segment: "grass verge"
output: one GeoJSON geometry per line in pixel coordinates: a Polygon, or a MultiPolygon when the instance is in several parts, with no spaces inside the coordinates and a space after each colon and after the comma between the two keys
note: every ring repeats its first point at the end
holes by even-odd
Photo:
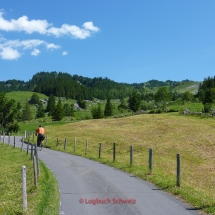
{"type": "Polygon", "coordinates": [[[36,188],[34,185],[33,167],[33,163],[29,156],[26,155],[26,152],[21,152],[18,148],[13,149],[11,146],[0,144],[0,170],[1,174],[0,181],[0,214],[9,215],[17,214],[22,215],[40,215],[45,214],[50,215],[59,214],[59,192],[57,183],[55,178],[52,172],[46,167],[44,163],[40,161],[40,174],[38,177],[38,185],[36,188]],[[23,211],[22,206],[22,178],[21,167],[26,166],[27,193],[28,208],[27,212],[23,211]]]}

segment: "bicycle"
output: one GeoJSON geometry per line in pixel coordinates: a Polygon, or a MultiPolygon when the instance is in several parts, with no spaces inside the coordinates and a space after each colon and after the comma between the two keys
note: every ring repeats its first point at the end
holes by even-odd
{"type": "Polygon", "coordinates": [[[41,151],[42,150],[42,146],[43,140],[39,140],[37,144],[37,150],[41,151]]]}
{"type": "Polygon", "coordinates": [[[37,149],[41,151],[43,146],[43,141],[45,138],[43,135],[41,136],[39,136],[37,143],[37,149]]]}

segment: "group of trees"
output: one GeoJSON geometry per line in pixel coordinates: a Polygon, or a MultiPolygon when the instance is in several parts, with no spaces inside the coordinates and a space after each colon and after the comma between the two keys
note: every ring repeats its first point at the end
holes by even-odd
{"type": "Polygon", "coordinates": [[[202,103],[204,106],[204,110],[205,112],[209,112],[211,110],[213,103],[214,105],[215,99],[215,76],[213,77],[209,77],[204,79],[203,83],[200,84],[199,87],[197,95],[199,99],[202,103]]]}
{"type": "Polygon", "coordinates": [[[4,133],[9,133],[15,131],[15,132],[19,130],[18,120],[19,114],[19,105],[15,102],[16,101],[11,99],[11,100],[6,98],[6,94],[4,93],[0,93],[0,130],[6,132],[4,133]]]}
{"type": "Polygon", "coordinates": [[[60,98],[56,103],[56,99],[54,95],[52,93],[49,97],[47,103],[47,105],[44,105],[40,99],[37,93],[33,93],[30,100],[27,102],[26,102],[24,108],[23,106],[21,117],[20,115],[19,120],[30,120],[33,118],[32,115],[31,111],[30,104],[35,106],[37,109],[36,116],[34,117],[39,118],[41,118],[45,116],[45,113],[49,115],[47,116],[51,116],[53,121],[60,121],[65,116],[74,116],[74,106],[75,105],[66,103],[63,106],[60,98]]]}
{"type": "Polygon", "coordinates": [[[108,98],[105,105],[104,111],[102,110],[100,102],[99,104],[98,102],[97,106],[93,107],[91,110],[92,115],[94,119],[99,119],[105,117],[109,117],[113,115],[113,106],[111,102],[110,98],[108,98]]]}

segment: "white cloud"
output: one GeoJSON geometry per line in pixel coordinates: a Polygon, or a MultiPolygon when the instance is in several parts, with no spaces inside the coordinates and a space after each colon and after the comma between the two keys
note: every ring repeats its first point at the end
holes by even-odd
{"type": "Polygon", "coordinates": [[[68,51],[64,51],[62,54],[63,56],[68,55],[68,51]]]}
{"type": "Polygon", "coordinates": [[[24,41],[16,40],[5,40],[5,42],[3,41],[2,45],[5,47],[17,47],[15,48],[22,47],[24,49],[31,49],[36,47],[45,43],[43,40],[33,39],[31,40],[22,40],[24,41]]]}
{"type": "Polygon", "coordinates": [[[15,49],[13,49],[9,47],[6,47],[5,49],[4,47],[0,53],[1,58],[5,60],[13,60],[17,59],[22,55],[15,49]]]}
{"type": "Polygon", "coordinates": [[[51,23],[49,23],[45,20],[38,20],[32,19],[34,20],[29,20],[27,16],[23,16],[17,19],[18,20],[12,19],[9,21],[4,19],[3,16],[3,12],[0,11],[0,30],[9,31],[23,31],[29,34],[36,32],[40,34],[51,35],[58,37],[65,35],[68,35],[74,38],[83,39],[84,39],[91,36],[93,32],[98,32],[99,28],[95,26],[94,26],[93,22],[86,22],[81,26],[84,28],[78,28],[80,27],[74,25],[64,24],[59,28],[53,27],[51,23]]]}
{"type": "Polygon", "coordinates": [[[36,56],[40,53],[40,50],[35,48],[31,53],[31,55],[36,56]]]}
{"type": "Polygon", "coordinates": [[[0,55],[2,59],[13,60],[19,58],[21,55],[18,50],[22,50],[23,51],[27,49],[28,49],[32,50],[31,55],[36,56],[41,52],[38,48],[40,46],[44,46],[48,49],[52,49],[52,50],[60,48],[60,46],[52,43],[48,43],[45,41],[36,39],[30,40],[22,40],[24,41],[16,40],[6,40],[5,38],[1,38],[0,36],[0,55]]]}
{"type": "Polygon", "coordinates": [[[99,28],[94,26],[93,23],[94,22],[85,22],[83,25],[84,28],[95,32],[99,31],[99,28]]]}
{"type": "Polygon", "coordinates": [[[58,45],[56,45],[52,43],[51,44],[47,44],[46,48],[47,46],[47,49],[51,49],[51,50],[55,49],[59,49],[61,47],[58,45]]]}
{"type": "Polygon", "coordinates": [[[12,19],[9,21],[4,19],[3,16],[3,12],[0,12],[0,30],[9,31],[25,31],[25,32],[30,34],[34,32],[37,32],[41,34],[45,34],[46,33],[46,29],[52,24],[50,24],[45,20],[31,20],[29,21],[27,16],[23,16],[19,18],[16,20],[12,19]]]}

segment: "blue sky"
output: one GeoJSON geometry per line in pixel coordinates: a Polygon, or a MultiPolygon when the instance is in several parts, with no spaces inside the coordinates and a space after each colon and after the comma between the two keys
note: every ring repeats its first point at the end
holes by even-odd
{"type": "Polygon", "coordinates": [[[0,3],[0,80],[17,79],[27,81],[36,73],[42,71],[59,71],[91,78],[98,77],[106,77],[117,82],[132,83],[141,83],[154,79],[162,81],[170,80],[177,81],[188,79],[195,81],[203,81],[207,76],[215,76],[215,0],[134,0],[55,0],[51,1],[37,0],[7,0],[0,3]]]}

